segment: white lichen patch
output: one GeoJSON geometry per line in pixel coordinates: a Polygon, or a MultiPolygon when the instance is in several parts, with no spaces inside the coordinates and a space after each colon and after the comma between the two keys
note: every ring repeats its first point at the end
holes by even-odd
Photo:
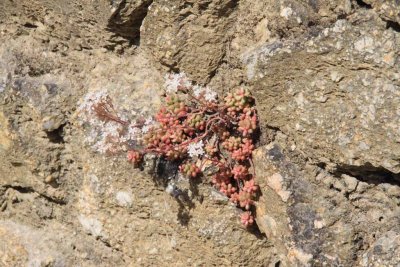
{"type": "Polygon", "coordinates": [[[285,7],[281,8],[280,16],[283,17],[288,20],[290,16],[291,16],[295,13],[294,12],[290,7],[285,7]]]}
{"type": "Polygon", "coordinates": [[[354,48],[359,51],[361,52],[364,51],[371,51],[372,53],[372,49],[374,46],[374,41],[371,37],[367,36],[364,36],[362,37],[354,43],[354,48]]]}
{"type": "Polygon", "coordinates": [[[132,197],[130,193],[125,191],[118,191],[115,197],[118,204],[119,205],[124,207],[131,206],[133,201],[132,202],[132,197]]]}
{"type": "Polygon", "coordinates": [[[302,264],[302,266],[309,266],[309,264],[314,255],[306,253],[305,252],[298,248],[293,248],[289,250],[288,255],[289,260],[293,263],[294,263],[298,262],[302,264]]]}
{"type": "Polygon", "coordinates": [[[101,222],[95,218],[84,216],[86,215],[80,215],[78,218],[79,221],[82,226],[86,232],[96,237],[104,235],[102,233],[103,227],[101,222]]]}
{"type": "Polygon", "coordinates": [[[314,220],[314,228],[320,229],[326,226],[326,224],[324,220],[314,220]]]}

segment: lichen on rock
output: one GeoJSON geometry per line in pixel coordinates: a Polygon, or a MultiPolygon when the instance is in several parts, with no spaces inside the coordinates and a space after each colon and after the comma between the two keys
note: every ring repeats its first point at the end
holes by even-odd
{"type": "MultiPolygon", "coordinates": [[[[0,265],[13,266],[307,266],[395,266],[399,263],[400,133],[399,4],[395,1],[312,0],[308,1],[282,0],[265,1],[257,0],[123,0],[22,1],[0,1],[0,265]],[[248,231],[240,226],[237,210],[206,181],[194,185],[175,177],[177,166],[153,157],[146,158],[142,171],[134,169],[126,160],[125,152],[103,153],[94,147],[104,129],[113,134],[116,129],[111,125],[104,127],[101,121],[82,125],[83,114],[80,108],[87,94],[107,91],[122,118],[146,118],[159,108],[165,73],[182,72],[202,88],[212,88],[218,93],[226,93],[232,88],[246,85],[255,97],[261,126],[259,146],[252,158],[261,192],[257,203],[255,220],[258,230],[248,231]],[[88,140],[91,133],[98,139],[88,140]]],[[[127,134],[135,135],[134,126],[127,134]]]]}

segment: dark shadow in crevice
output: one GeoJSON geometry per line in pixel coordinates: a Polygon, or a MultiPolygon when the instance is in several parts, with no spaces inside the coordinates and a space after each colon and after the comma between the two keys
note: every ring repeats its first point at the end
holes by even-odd
{"type": "Polygon", "coordinates": [[[259,226],[258,227],[256,220],[252,225],[247,228],[248,232],[254,235],[257,239],[262,240],[266,239],[267,238],[265,234],[261,232],[259,226]]]}
{"type": "Polygon", "coordinates": [[[36,191],[31,187],[26,187],[18,185],[6,185],[3,187],[7,189],[10,188],[16,191],[17,191],[22,194],[34,193],[36,191]]]}
{"type": "Polygon", "coordinates": [[[361,0],[356,0],[357,3],[359,7],[368,9],[372,9],[372,5],[368,4],[361,0]]]}
{"type": "Polygon", "coordinates": [[[67,202],[63,200],[55,199],[53,198],[38,192],[32,187],[28,186],[12,185],[6,185],[2,187],[6,189],[10,188],[17,191],[22,194],[27,194],[36,193],[41,197],[48,201],[49,202],[60,205],[64,205],[68,203],[67,202]]]}
{"type": "Polygon", "coordinates": [[[231,0],[231,1],[227,3],[224,7],[218,10],[218,16],[221,17],[227,17],[237,8],[239,1],[240,0],[231,0]]]}
{"type": "Polygon", "coordinates": [[[33,24],[29,22],[28,22],[23,25],[23,26],[30,29],[34,29],[38,27],[38,26],[33,24]]]}
{"type": "Polygon", "coordinates": [[[337,16],[337,20],[342,20],[347,19],[348,15],[349,14],[342,13],[344,14],[340,14],[337,16]]]}
{"type": "Polygon", "coordinates": [[[391,29],[397,32],[400,32],[400,24],[397,22],[393,21],[385,20],[386,24],[386,29],[391,29]]]}
{"type": "Polygon", "coordinates": [[[50,142],[58,144],[62,144],[65,143],[64,138],[64,126],[67,124],[61,124],[57,129],[50,131],[46,131],[47,138],[48,138],[50,142]]]}
{"type": "Polygon", "coordinates": [[[129,12],[129,7],[127,1],[123,0],[119,5],[109,20],[107,27],[107,31],[108,30],[114,33],[118,36],[120,36],[127,40],[131,45],[140,45],[140,28],[142,24],[144,19],[147,15],[148,11],[148,7],[152,4],[153,0],[144,1],[137,7],[129,14],[125,14],[124,12],[129,12]],[[128,19],[124,17],[128,15],[128,19]]]}
{"type": "Polygon", "coordinates": [[[192,197],[198,197],[198,184],[202,181],[190,180],[190,185],[191,195],[188,190],[179,188],[174,184],[174,180],[178,179],[178,167],[183,162],[179,161],[170,161],[162,157],[157,157],[155,165],[155,171],[153,175],[153,180],[156,185],[161,187],[171,195],[177,202],[179,207],[177,217],[179,223],[183,226],[187,226],[191,218],[190,210],[194,208],[195,204],[192,197]]]}
{"type": "Polygon", "coordinates": [[[393,185],[400,186],[400,175],[392,172],[385,168],[381,167],[376,167],[368,162],[361,166],[348,165],[342,164],[337,166],[335,171],[332,174],[339,177],[344,174],[357,178],[360,181],[375,185],[381,184],[385,183],[393,185]]]}
{"type": "MultiPolygon", "coordinates": [[[[249,232],[250,233],[254,235],[257,239],[262,240],[267,238],[265,233],[261,232],[261,231],[257,223],[257,221],[254,221],[253,225],[249,226],[247,229],[249,232]]],[[[257,202],[262,196],[262,192],[263,191],[259,190],[255,199],[257,202]]],[[[251,211],[253,212],[255,218],[256,216],[257,218],[256,214],[257,212],[255,207],[252,207],[251,211]]]]}

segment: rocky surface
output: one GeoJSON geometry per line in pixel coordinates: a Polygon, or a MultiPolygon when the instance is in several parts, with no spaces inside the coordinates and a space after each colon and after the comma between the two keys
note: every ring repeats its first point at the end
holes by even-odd
{"type": "Polygon", "coordinates": [[[367,8],[373,8],[380,16],[383,20],[387,22],[389,27],[392,27],[398,30],[399,30],[400,16],[400,11],[399,2],[396,0],[393,1],[389,0],[378,1],[374,0],[368,0],[364,1],[363,6],[367,8]]]}
{"type": "Polygon", "coordinates": [[[279,0],[269,1],[203,0],[47,1],[5,1],[0,4],[0,265],[9,266],[340,266],[397,266],[400,261],[400,132],[399,1],[314,0],[310,1],[279,0]],[[171,179],[175,169],[158,160],[141,172],[128,164],[123,152],[105,156],[99,148],[102,128],[82,123],[81,107],[86,95],[95,92],[107,92],[122,115],[126,117],[149,116],[159,106],[164,74],[169,71],[185,71],[194,82],[210,85],[221,93],[240,85],[248,87],[255,95],[260,116],[261,138],[254,158],[261,194],[257,206],[257,226],[248,231],[240,226],[237,210],[205,181],[194,185],[180,179],[171,179]]]}
{"type": "Polygon", "coordinates": [[[277,41],[261,47],[246,56],[248,77],[253,80],[257,97],[265,115],[263,119],[269,126],[278,128],[284,133],[292,138],[298,149],[317,162],[326,165],[334,164],[338,172],[349,172],[356,176],[359,172],[387,172],[393,182],[400,181],[396,174],[400,173],[400,142],[398,101],[400,97],[399,70],[399,59],[396,50],[400,42],[399,34],[385,27],[385,23],[379,23],[380,19],[372,13],[364,12],[360,14],[355,14],[347,20],[339,20],[331,27],[315,32],[316,36],[308,36],[284,42],[277,41]],[[351,26],[352,21],[369,18],[371,19],[361,25],[351,26]]]}
{"type": "Polygon", "coordinates": [[[309,164],[301,165],[291,162],[277,143],[272,143],[267,146],[258,150],[255,154],[256,170],[264,176],[258,180],[263,193],[257,208],[258,224],[260,228],[279,251],[277,257],[285,266],[300,265],[325,266],[371,266],[371,263],[378,263],[384,266],[394,266],[400,261],[398,248],[399,220],[399,186],[384,183],[377,185],[361,181],[349,175],[334,176],[321,168],[309,164]],[[386,242],[392,245],[385,247],[386,253],[372,248],[386,242]]]}

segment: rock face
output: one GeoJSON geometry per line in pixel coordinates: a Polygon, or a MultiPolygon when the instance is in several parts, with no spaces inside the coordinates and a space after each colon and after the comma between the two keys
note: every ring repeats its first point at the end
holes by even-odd
{"type": "Polygon", "coordinates": [[[386,0],[382,1],[370,0],[366,0],[364,6],[368,8],[373,8],[380,16],[380,17],[388,23],[388,26],[392,27],[397,28],[397,32],[399,30],[400,16],[400,9],[398,1],[394,1],[386,0]]]}
{"type": "Polygon", "coordinates": [[[153,2],[150,0],[127,0],[121,0],[117,1],[112,1],[112,14],[109,20],[108,26],[110,30],[132,42],[138,39],[140,32],[140,28],[143,20],[147,15],[149,5],[153,2]]]}
{"type": "Polygon", "coordinates": [[[155,60],[171,69],[183,71],[187,72],[193,80],[205,83],[210,77],[214,75],[226,52],[226,45],[232,33],[230,29],[233,24],[234,12],[238,2],[234,0],[198,1],[166,0],[164,1],[154,1],[150,8],[142,26],[141,33],[143,46],[151,53],[155,60]]]}
{"type": "Polygon", "coordinates": [[[397,266],[400,261],[400,63],[399,3],[392,1],[315,0],[311,1],[278,0],[270,1],[202,0],[34,1],[5,1],[0,4],[0,265],[9,266],[341,266],[397,266]],[[164,75],[167,71],[184,72],[195,82],[211,86],[221,93],[239,85],[248,87],[256,98],[261,127],[260,146],[254,154],[254,163],[261,192],[256,211],[257,227],[248,231],[240,226],[237,210],[205,181],[196,185],[174,178],[175,167],[153,159],[143,171],[133,169],[119,150],[112,155],[102,154],[104,125],[84,124],[81,109],[88,94],[108,93],[122,117],[148,117],[159,107],[164,75]]]}
{"type": "Polygon", "coordinates": [[[373,262],[378,262],[385,266],[395,265],[399,260],[398,240],[399,228],[399,186],[384,183],[375,185],[344,174],[339,177],[335,176],[320,168],[310,165],[303,166],[291,162],[277,143],[272,143],[267,146],[258,150],[255,154],[256,171],[260,174],[259,181],[263,193],[257,209],[258,224],[269,240],[275,244],[278,252],[276,260],[281,262],[286,266],[300,265],[353,266],[368,266],[373,262]],[[390,246],[384,246],[384,252],[370,248],[385,242],[389,243],[393,240],[390,246]]]}
{"type": "MultiPolygon", "coordinates": [[[[348,20],[338,20],[332,27],[316,32],[317,36],[307,36],[302,39],[287,40],[287,42],[277,41],[261,47],[247,55],[246,60],[249,78],[254,80],[256,95],[262,109],[263,120],[270,126],[278,128],[284,133],[291,137],[300,150],[316,161],[327,165],[334,164],[339,172],[348,172],[358,175],[357,171],[364,172],[390,172],[394,174],[389,179],[400,181],[396,176],[400,171],[400,142],[398,101],[400,97],[399,68],[399,59],[396,50],[400,42],[400,36],[390,29],[386,29],[384,23],[378,24],[379,19],[368,11],[361,15],[364,19],[369,16],[371,20],[358,26],[352,26],[348,20]]],[[[360,17],[355,14],[351,19],[357,21],[360,17]]]]}

